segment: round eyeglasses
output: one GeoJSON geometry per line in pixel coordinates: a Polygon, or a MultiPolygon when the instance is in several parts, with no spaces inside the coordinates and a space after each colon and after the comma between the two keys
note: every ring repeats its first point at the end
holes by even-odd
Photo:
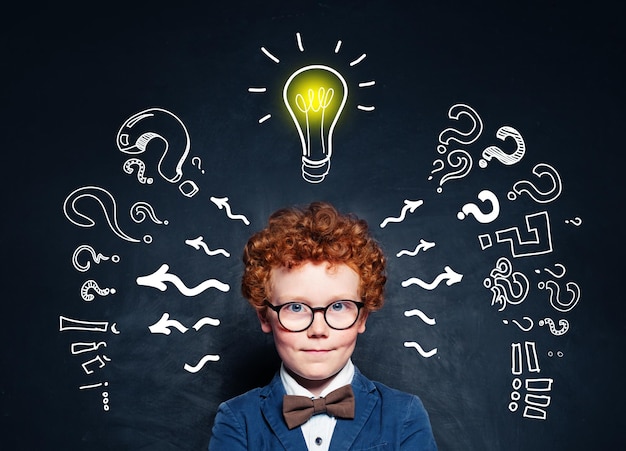
{"type": "Polygon", "coordinates": [[[343,300],[335,301],[325,307],[312,307],[304,303],[295,301],[275,306],[265,299],[265,305],[277,313],[279,321],[283,328],[291,332],[300,332],[309,328],[312,324],[314,320],[314,316],[316,312],[323,312],[324,318],[329,327],[336,330],[343,330],[352,327],[356,322],[359,316],[360,310],[364,307],[364,303],[350,300],[343,300]]]}

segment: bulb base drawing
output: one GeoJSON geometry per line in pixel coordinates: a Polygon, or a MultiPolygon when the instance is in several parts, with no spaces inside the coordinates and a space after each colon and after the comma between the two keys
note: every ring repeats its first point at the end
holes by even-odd
{"type": "Polygon", "coordinates": [[[330,170],[330,156],[327,157],[321,160],[312,160],[304,156],[302,158],[302,176],[307,182],[312,183],[321,183],[329,172],[330,170]]]}

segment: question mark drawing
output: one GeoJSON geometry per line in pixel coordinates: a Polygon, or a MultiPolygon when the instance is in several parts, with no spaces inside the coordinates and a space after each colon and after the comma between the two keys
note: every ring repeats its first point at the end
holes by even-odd
{"type": "Polygon", "coordinates": [[[110,260],[114,263],[118,263],[120,261],[120,257],[117,255],[112,255],[111,257],[105,256],[100,253],[96,253],[92,246],[86,245],[81,245],[76,248],[73,254],[72,259],[72,263],[75,269],[81,272],[85,272],[89,270],[91,265],[91,261],[88,261],[83,264],[79,263],[79,255],[84,252],[88,252],[91,256],[92,260],[97,264],[98,264],[102,261],[110,260]]]}
{"type": "Polygon", "coordinates": [[[570,282],[566,283],[566,291],[570,294],[569,299],[561,299],[562,294],[560,285],[554,281],[550,280],[546,282],[538,282],[538,288],[548,290],[550,302],[553,308],[560,312],[565,313],[571,311],[578,303],[581,297],[581,290],[578,284],[574,282],[570,282]]]}
{"type": "Polygon", "coordinates": [[[146,171],[145,163],[141,160],[137,158],[129,158],[123,165],[123,171],[128,174],[133,174],[135,165],[137,168],[137,180],[142,184],[152,184],[154,179],[145,177],[145,169],[146,171]]]}
{"type": "Polygon", "coordinates": [[[557,329],[554,321],[551,318],[547,317],[538,322],[539,326],[547,325],[549,329],[552,334],[556,336],[560,336],[565,334],[569,329],[570,326],[568,321],[565,319],[560,319],[558,322],[560,329],[557,329]]]}
{"type": "Polygon", "coordinates": [[[107,296],[110,294],[115,294],[116,290],[113,288],[100,288],[98,284],[93,280],[86,280],[81,287],[81,296],[85,302],[89,302],[96,298],[92,293],[89,292],[91,289],[101,296],[107,296]]]}
{"type": "Polygon", "coordinates": [[[161,220],[157,217],[153,207],[147,202],[140,201],[133,204],[130,210],[130,215],[133,220],[137,223],[141,223],[148,217],[156,224],[168,225],[168,220],[161,220]]]}
{"type": "Polygon", "coordinates": [[[472,126],[466,131],[462,131],[455,128],[447,128],[440,133],[439,138],[440,145],[437,146],[438,153],[443,154],[447,151],[447,146],[453,141],[463,144],[470,144],[476,141],[482,133],[483,129],[483,124],[481,119],[477,112],[471,107],[465,104],[456,104],[449,108],[448,118],[458,121],[463,117],[469,118],[472,126]]]}
{"type": "Polygon", "coordinates": [[[466,204],[462,207],[462,211],[457,213],[457,219],[462,220],[471,214],[474,216],[477,221],[483,224],[493,222],[499,216],[500,210],[499,202],[497,196],[492,192],[488,190],[482,190],[477,196],[480,201],[485,202],[489,202],[491,205],[491,211],[486,212],[482,212],[480,208],[476,204],[470,203],[466,204]]]}
{"type": "Polygon", "coordinates": [[[95,221],[88,216],[80,212],[77,208],[77,202],[82,199],[89,198],[94,199],[102,209],[105,218],[110,228],[118,237],[130,242],[140,242],[140,240],[133,238],[122,231],[117,221],[117,205],[113,196],[106,190],[100,187],[94,186],[86,186],[77,189],[68,195],[64,202],[63,207],[64,213],[67,219],[74,224],[80,227],[89,228],[95,226],[95,221]]]}
{"type": "MultiPolygon", "coordinates": [[[[512,256],[516,258],[551,253],[553,250],[550,219],[547,211],[543,211],[537,213],[525,215],[525,219],[526,229],[524,233],[527,238],[523,237],[518,227],[512,227],[505,229],[496,231],[496,241],[499,243],[509,243],[512,256]]],[[[493,243],[489,234],[479,235],[482,250],[492,247],[493,243]]]]}
{"type": "Polygon", "coordinates": [[[449,153],[447,157],[448,162],[455,170],[447,173],[441,178],[437,192],[440,193],[443,191],[442,185],[446,182],[450,180],[463,178],[465,176],[472,170],[473,162],[471,155],[467,152],[463,150],[458,149],[449,153]]]}
{"type": "Polygon", "coordinates": [[[428,177],[428,181],[433,179],[433,174],[434,174],[444,169],[445,165],[445,163],[440,159],[436,159],[433,163],[432,165],[436,167],[431,171],[431,175],[428,177]]]}
{"type": "MultiPolygon", "coordinates": [[[[514,319],[511,322],[517,325],[518,328],[523,331],[526,332],[530,331],[533,328],[534,324],[533,320],[529,317],[524,315],[523,320],[524,320],[528,322],[528,326],[523,326],[518,320],[514,319]]],[[[503,324],[509,324],[509,321],[506,319],[502,319],[503,324]]]]}
{"type": "Polygon", "coordinates": [[[497,130],[496,137],[504,142],[508,138],[513,138],[516,144],[516,150],[510,153],[505,152],[497,146],[491,146],[482,151],[482,159],[479,160],[479,166],[484,169],[493,158],[506,165],[513,165],[520,161],[524,156],[526,149],[525,143],[520,133],[512,127],[508,126],[503,126],[497,130]]]}
{"type": "Polygon", "coordinates": [[[565,220],[565,223],[568,224],[572,224],[577,227],[578,227],[582,224],[582,220],[581,218],[577,216],[576,218],[570,219],[565,220]]]}
{"type": "Polygon", "coordinates": [[[507,304],[517,305],[523,302],[526,298],[529,292],[530,284],[527,277],[522,273],[517,271],[513,272],[513,267],[510,261],[506,257],[502,257],[497,260],[495,267],[490,273],[490,277],[484,279],[483,285],[493,293],[491,305],[500,304],[499,311],[503,311],[507,304]]]}
{"type": "Polygon", "coordinates": [[[547,203],[552,201],[559,197],[562,191],[562,184],[560,176],[556,170],[550,165],[546,163],[539,163],[533,168],[532,173],[541,179],[545,177],[550,180],[549,189],[543,191],[537,188],[534,184],[529,181],[523,180],[519,181],[514,184],[512,189],[507,196],[510,200],[515,200],[518,196],[525,192],[536,202],[541,203],[547,203]]]}
{"type": "Polygon", "coordinates": [[[133,115],[125,121],[119,130],[116,139],[117,146],[120,151],[127,154],[136,155],[144,153],[147,149],[149,144],[155,140],[160,141],[165,146],[157,167],[159,173],[167,182],[176,183],[182,179],[183,174],[182,167],[189,153],[190,145],[190,138],[186,126],[176,115],[162,108],[149,108],[133,115]],[[174,169],[169,168],[174,161],[174,169]],[[168,137],[163,136],[167,131],[168,137]]]}
{"type": "Polygon", "coordinates": [[[197,161],[197,167],[201,172],[203,175],[205,172],[206,171],[201,168],[201,158],[197,156],[194,156],[191,161],[192,163],[192,165],[196,166],[195,162],[197,161]]]}

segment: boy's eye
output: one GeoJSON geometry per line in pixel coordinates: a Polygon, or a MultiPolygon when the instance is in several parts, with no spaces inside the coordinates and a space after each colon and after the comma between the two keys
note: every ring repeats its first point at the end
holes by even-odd
{"type": "Polygon", "coordinates": [[[331,310],[337,312],[343,311],[343,310],[347,309],[348,305],[345,305],[348,303],[342,302],[336,302],[331,305],[331,310]]]}
{"type": "Polygon", "coordinates": [[[305,311],[305,307],[303,304],[299,303],[291,303],[285,306],[285,310],[290,313],[301,313],[305,311]]]}

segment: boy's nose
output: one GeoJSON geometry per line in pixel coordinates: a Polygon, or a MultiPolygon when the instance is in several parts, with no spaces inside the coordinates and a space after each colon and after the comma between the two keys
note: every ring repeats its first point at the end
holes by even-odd
{"type": "Polygon", "coordinates": [[[307,330],[309,336],[324,336],[328,335],[329,326],[326,322],[323,311],[315,311],[313,317],[313,321],[311,325],[307,330]]]}

